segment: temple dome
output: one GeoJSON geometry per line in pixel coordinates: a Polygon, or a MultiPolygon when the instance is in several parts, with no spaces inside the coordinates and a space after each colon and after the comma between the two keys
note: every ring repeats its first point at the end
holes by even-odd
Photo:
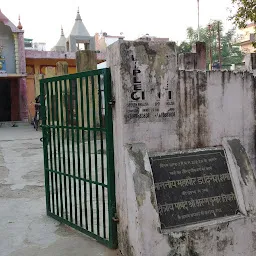
{"type": "Polygon", "coordinates": [[[80,13],[78,8],[77,15],[75,21],[75,23],[71,31],[70,36],[86,36],[90,37],[90,35],[85,26],[81,18],[80,13]]]}
{"type": "Polygon", "coordinates": [[[57,43],[56,46],[61,46],[65,47],[66,45],[66,37],[65,39],[63,28],[61,28],[61,34],[60,38],[57,43]]]}

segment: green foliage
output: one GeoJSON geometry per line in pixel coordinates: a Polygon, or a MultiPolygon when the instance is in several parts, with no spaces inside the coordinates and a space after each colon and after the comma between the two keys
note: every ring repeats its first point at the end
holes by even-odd
{"type": "Polygon", "coordinates": [[[183,41],[179,46],[178,44],[178,53],[180,53],[191,52],[192,48],[192,44],[188,42],[183,41]]]}
{"type": "MultiPolygon", "coordinates": [[[[232,64],[236,64],[241,63],[243,59],[243,55],[240,50],[239,46],[234,46],[233,41],[235,34],[235,29],[232,29],[225,33],[223,31],[223,22],[215,20],[211,24],[211,30],[208,26],[200,28],[200,41],[205,42],[207,50],[207,66],[210,62],[210,55],[209,51],[211,45],[212,53],[212,62],[218,61],[219,57],[218,44],[219,46],[218,37],[218,26],[219,24],[220,32],[221,53],[222,65],[224,66],[228,66],[232,64]]],[[[178,47],[178,53],[190,52],[192,48],[193,43],[198,42],[198,31],[193,29],[192,27],[187,27],[187,41],[183,41],[178,47]]]]}
{"type": "Polygon", "coordinates": [[[252,22],[256,22],[256,1],[254,0],[232,0],[232,2],[235,6],[236,10],[237,8],[236,14],[231,17],[237,25],[241,28],[246,26],[246,22],[250,21],[252,22]]]}
{"type": "MultiPolygon", "coordinates": [[[[236,12],[231,18],[234,22],[239,28],[243,28],[246,27],[246,23],[248,22],[252,22],[256,23],[256,0],[232,0],[232,2],[235,6],[236,12]]],[[[253,44],[255,48],[256,46],[256,42],[254,42],[253,44]]]]}

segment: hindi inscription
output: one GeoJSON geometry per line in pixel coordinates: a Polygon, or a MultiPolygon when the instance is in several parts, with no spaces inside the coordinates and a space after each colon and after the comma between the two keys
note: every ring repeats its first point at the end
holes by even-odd
{"type": "Polygon", "coordinates": [[[161,224],[163,229],[179,226],[198,223],[198,222],[205,221],[222,217],[235,215],[238,211],[238,207],[227,164],[224,152],[223,150],[203,150],[205,151],[190,152],[181,154],[177,154],[165,156],[158,156],[150,158],[155,184],[155,188],[161,224]]]}

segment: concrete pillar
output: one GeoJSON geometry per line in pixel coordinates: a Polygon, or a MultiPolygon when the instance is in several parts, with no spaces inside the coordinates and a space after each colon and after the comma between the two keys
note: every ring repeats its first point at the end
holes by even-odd
{"type": "Polygon", "coordinates": [[[197,58],[196,56],[197,61],[196,62],[197,64],[196,69],[199,70],[206,70],[206,46],[205,42],[197,42],[193,45],[192,50],[193,51],[191,52],[196,53],[197,58]]]}
{"type": "Polygon", "coordinates": [[[55,67],[46,67],[45,70],[45,78],[48,78],[56,76],[56,71],[55,67]]]}
{"type": "Polygon", "coordinates": [[[144,142],[148,152],[162,152],[170,150],[177,146],[177,137],[173,132],[177,126],[177,116],[178,106],[176,106],[177,74],[177,59],[175,43],[138,42],[118,41],[107,48],[107,62],[111,71],[113,87],[113,95],[116,101],[113,110],[114,142],[115,159],[117,214],[120,220],[118,225],[119,247],[124,255],[136,256],[141,255],[159,255],[159,249],[167,256],[170,251],[167,239],[163,238],[158,231],[160,224],[156,206],[156,202],[153,185],[153,178],[146,152],[144,146],[136,143],[144,142]]]}
{"type": "MultiPolygon", "coordinates": [[[[66,113],[66,104],[65,97],[62,97],[62,103],[60,100],[60,94],[61,92],[63,96],[63,92],[65,92],[64,81],[60,81],[59,83],[59,87],[60,89],[58,97],[59,101],[59,116],[61,116],[62,115],[61,110],[65,113],[66,113]],[[61,106],[62,104],[62,108],[61,106]]],[[[64,61],[60,61],[56,63],[56,75],[58,76],[67,75],[68,73],[68,63],[64,61]]],[[[66,115],[63,115],[63,125],[69,125],[66,122],[66,115]]],[[[66,130],[65,133],[63,134],[66,134],[66,130]]]]}
{"type": "Polygon", "coordinates": [[[24,38],[24,32],[20,32],[22,33],[18,33],[18,38],[19,54],[19,66],[20,64],[19,70],[21,74],[25,74],[26,72],[26,62],[25,55],[24,38]]]}
{"type": "Polygon", "coordinates": [[[18,75],[20,72],[20,59],[19,48],[19,44],[18,35],[17,33],[13,33],[14,41],[15,56],[16,72],[18,75]]]}
{"type": "Polygon", "coordinates": [[[97,56],[95,51],[85,50],[81,51],[77,51],[76,54],[76,62],[77,72],[81,72],[91,70],[96,70],[97,68],[97,56]]]}
{"type": "MultiPolygon", "coordinates": [[[[28,121],[28,115],[27,96],[27,91],[26,78],[22,77],[19,81],[19,95],[20,117],[21,121],[28,121]]],[[[18,33],[18,37],[19,57],[19,71],[21,74],[25,74],[26,72],[26,62],[25,57],[24,38],[24,33],[22,32],[20,33],[18,33]]]]}
{"type": "Polygon", "coordinates": [[[178,58],[178,62],[179,70],[193,70],[197,68],[197,54],[195,53],[181,53],[183,54],[179,54],[178,58]]]}
{"type": "Polygon", "coordinates": [[[64,61],[60,61],[56,63],[56,75],[59,76],[68,74],[68,63],[64,61]]]}
{"type": "Polygon", "coordinates": [[[248,53],[250,54],[246,54],[244,59],[245,61],[245,66],[246,70],[251,71],[256,71],[256,53],[248,53]]]}
{"type": "MultiPolygon", "coordinates": [[[[87,119],[86,115],[87,111],[86,108],[87,106],[85,101],[86,97],[86,93],[88,93],[90,101],[89,100],[89,105],[90,117],[92,121],[93,111],[93,103],[92,96],[93,98],[92,89],[92,79],[94,79],[94,94],[95,102],[96,122],[98,125],[99,121],[99,114],[98,116],[99,110],[99,95],[98,91],[99,87],[98,82],[98,78],[99,77],[95,76],[93,77],[89,77],[88,82],[88,92],[86,92],[86,90],[85,79],[82,80],[83,86],[82,85],[83,90],[81,93],[79,85],[80,81],[76,81],[76,85],[78,86],[78,105],[80,106],[81,102],[80,101],[81,97],[79,96],[82,92],[83,95],[84,103],[83,109],[84,107],[84,122],[86,127],[87,125],[87,119]]],[[[93,70],[97,70],[97,56],[95,51],[85,50],[83,51],[77,51],[76,54],[76,60],[77,72],[81,72],[93,70]]],[[[81,124],[82,118],[81,113],[79,110],[78,116],[79,124],[81,124]]],[[[91,127],[93,127],[93,123],[90,123],[91,127]]]]}

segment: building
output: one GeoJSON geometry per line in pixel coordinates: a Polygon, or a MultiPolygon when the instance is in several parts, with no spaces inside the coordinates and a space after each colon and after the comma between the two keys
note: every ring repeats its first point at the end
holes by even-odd
{"type": "Polygon", "coordinates": [[[33,49],[33,39],[25,38],[24,39],[24,43],[25,49],[33,49]]]}
{"type": "MultiPolygon", "coordinates": [[[[109,35],[105,32],[101,33],[96,33],[95,36],[95,46],[99,56],[101,56],[101,59],[106,59],[106,51],[108,46],[114,43],[119,40],[123,40],[125,38],[123,35],[123,33],[119,33],[121,34],[117,36],[113,36],[109,35]]],[[[97,67],[99,69],[106,68],[107,66],[106,61],[103,62],[98,64],[97,67]]]]}
{"type": "Polygon", "coordinates": [[[27,102],[26,79],[26,64],[24,42],[24,33],[20,21],[17,27],[3,14],[0,9],[0,122],[9,121],[27,121],[28,114],[27,113],[27,102]]]}
{"type": "MultiPolygon", "coordinates": [[[[52,76],[56,75],[56,64],[60,61],[64,61],[68,63],[68,74],[76,73],[76,51],[84,49],[95,50],[95,38],[91,37],[82,21],[79,10],[77,13],[74,25],[70,34],[66,39],[62,28],[60,38],[52,51],[45,51],[45,43],[33,43],[33,39],[28,38],[24,39],[24,32],[20,20],[17,27],[0,11],[0,122],[17,121],[27,121],[33,118],[34,114],[34,106],[30,104],[40,92],[39,87],[39,80],[44,76],[52,76]]],[[[97,53],[97,62],[101,63],[105,61],[105,54],[101,53],[97,53]]]]}
{"type": "Polygon", "coordinates": [[[45,51],[46,49],[46,43],[41,42],[39,43],[40,42],[35,42],[34,44],[33,39],[24,38],[24,42],[25,50],[34,50],[45,51]]]}
{"type": "Polygon", "coordinates": [[[61,26],[61,34],[59,39],[57,43],[52,49],[52,51],[63,52],[67,51],[66,50],[66,40],[67,40],[64,34],[63,28],[61,26]]]}
{"type": "Polygon", "coordinates": [[[63,28],[61,28],[61,33],[60,38],[57,43],[53,48],[52,50],[54,51],[63,52],[75,52],[79,50],[95,50],[95,41],[94,37],[90,36],[90,35],[83,22],[78,8],[76,19],[70,34],[67,39],[64,35],[63,28]]]}
{"type": "Polygon", "coordinates": [[[256,41],[255,33],[256,28],[256,24],[254,23],[249,23],[245,28],[241,29],[240,28],[239,35],[240,33],[239,40],[239,44],[242,52],[245,53],[251,53],[255,52],[255,49],[252,43],[256,41]]]}
{"type": "Polygon", "coordinates": [[[115,42],[119,40],[123,40],[125,37],[124,38],[123,33],[119,33],[121,34],[117,36],[113,36],[109,35],[105,32],[101,33],[97,33],[95,34],[95,38],[96,50],[102,52],[106,52],[107,47],[115,42]]]}

